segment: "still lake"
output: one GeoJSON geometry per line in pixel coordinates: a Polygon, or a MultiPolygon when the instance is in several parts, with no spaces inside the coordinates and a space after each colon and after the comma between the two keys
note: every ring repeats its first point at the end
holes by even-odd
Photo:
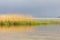
{"type": "Polygon", "coordinates": [[[0,30],[0,40],[60,40],[60,25],[54,24],[56,25],[47,25],[35,26],[36,27],[32,26],[29,26],[25,27],[27,26],[23,27],[8,27],[4,28],[6,27],[1,27],[0,30]]]}

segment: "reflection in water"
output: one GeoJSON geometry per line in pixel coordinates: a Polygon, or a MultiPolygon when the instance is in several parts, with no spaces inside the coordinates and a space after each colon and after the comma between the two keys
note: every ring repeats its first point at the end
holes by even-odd
{"type": "Polygon", "coordinates": [[[27,26],[23,27],[25,26],[21,26],[17,27],[19,26],[15,27],[0,27],[0,40],[60,40],[60,25],[42,25],[44,26],[39,26],[35,27],[31,26],[27,26]]]}
{"type": "Polygon", "coordinates": [[[0,25],[0,32],[31,32],[33,30],[33,26],[8,26],[10,27],[4,26],[6,27],[2,26],[2,28],[0,25]]]}
{"type": "Polygon", "coordinates": [[[0,40],[25,40],[30,39],[26,37],[30,37],[28,35],[29,33],[33,33],[32,32],[35,27],[31,26],[13,26],[9,27],[5,26],[7,27],[2,26],[2,28],[0,25],[0,40]]]}

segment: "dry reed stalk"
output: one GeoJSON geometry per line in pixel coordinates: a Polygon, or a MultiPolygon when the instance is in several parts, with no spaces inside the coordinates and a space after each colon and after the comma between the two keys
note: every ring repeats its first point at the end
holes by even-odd
{"type": "Polygon", "coordinates": [[[32,16],[24,15],[13,15],[9,14],[11,15],[0,15],[0,21],[32,21],[33,16],[32,18],[32,16]]]}

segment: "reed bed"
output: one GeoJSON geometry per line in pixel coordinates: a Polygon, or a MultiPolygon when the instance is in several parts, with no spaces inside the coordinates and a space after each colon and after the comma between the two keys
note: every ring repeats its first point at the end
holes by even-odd
{"type": "Polygon", "coordinates": [[[24,25],[22,26],[27,25],[39,25],[41,23],[34,21],[0,21],[0,26],[21,26],[24,25]]]}
{"type": "Polygon", "coordinates": [[[55,24],[60,24],[60,21],[48,20],[43,21],[41,20],[33,19],[33,17],[31,16],[29,16],[25,15],[27,16],[23,15],[0,15],[0,26],[31,26],[42,25],[55,24]]]}
{"type": "Polygon", "coordinates": [[[42,25],[54,24],[60,24],[60,22],[56,21],[42,21],[38,20],[34,20],[32,21],[0,21],[0,26],[31,26],[42,25]]]}

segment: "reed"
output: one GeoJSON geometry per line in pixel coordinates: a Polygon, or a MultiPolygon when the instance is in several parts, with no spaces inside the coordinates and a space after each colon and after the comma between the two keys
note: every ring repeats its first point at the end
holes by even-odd
{"type": "Polygon", "coordinates": [[[39,22],[31,21],[0,21],[0,26],[15,26],[26,25],[36,25],[41,24],[39,22]]]}
{"type": "Polygon", "coordinates": [[[9,14],[7,15],[0,15],[0,26],[22,26],[20,25],[26,26],[26,25],[30,26],[43,25],[52,24],[57,22],[47,21],[43,21],[35,19],[33,19],[34,17],[26,15],[16,15],[12,14],[14,15],[9,14]]]}
{"type": "Polygon", "coordinates": [[[28,25],[29,26],[41,25],[45,25],[52,24],[56,24],[60,23],[60,22],[54,21],[42,21],[38,20],[35,20],[31,21],[0,21],[0,26],[23,26],[21,25],[26,26],[28,25]]]}

